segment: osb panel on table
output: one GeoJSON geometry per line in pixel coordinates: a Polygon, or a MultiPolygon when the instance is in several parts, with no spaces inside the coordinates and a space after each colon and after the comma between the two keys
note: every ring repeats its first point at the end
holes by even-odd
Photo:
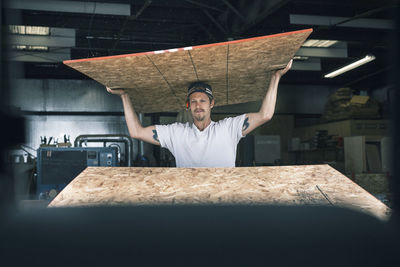
{"type": "Polygon", "coordinates": [[[272,72],[285,66],[307,38],[312,30],[308,29],[297,31],[227,42],[192,47],[188,49],[181,49],[142,53],[96,58],[64,61],[65,64],[79,71],[104,85],[113,89],[120,88],[126,89],[131,98],[136,110],[143,113],[177,111],[185,107],[187,88],[190,83],[197,81],[206,81],[212,86],[216,101],[216,106],[261,100],[265,94],[272,72]]]}
{"type": "Polygon", "coordinates": [[[389,208],[345,176],[328,165],[307,165],[303,166],[255,167],[231,168],[144,168],[112,167],[88,167],[77,177],[50,203],[49,207],[133,205],[183,204],[279,204],[302,205],[330,205],[354,208],[374,215],[380,218],[385,218],[389,212],[389,208]]]}

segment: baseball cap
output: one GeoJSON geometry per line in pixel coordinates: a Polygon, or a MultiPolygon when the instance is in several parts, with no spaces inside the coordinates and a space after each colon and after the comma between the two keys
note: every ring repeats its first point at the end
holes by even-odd
{"type": "Polygon", "coordinates": [[[188,89],[188,93],[187,97],[189,98],[190,95],[195,92],[202,92],[206,94],[213,99],[212,89],[210,85],[206,83],[202,82],[195,82],[190,85],[188,89]]]}

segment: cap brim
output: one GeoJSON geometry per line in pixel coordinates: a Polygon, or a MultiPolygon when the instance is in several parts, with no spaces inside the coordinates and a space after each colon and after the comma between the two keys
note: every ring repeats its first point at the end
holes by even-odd
{"type": "Polygon", "coordinates": [[[199,92],[204,93],[211,97],[212,99],[213,97],[214,96],[205,90],[201,88],[197,88],[195,89],[190,90],[189,94],[188,92],[188,97],[192,94],[196,92],[199,92]]]}

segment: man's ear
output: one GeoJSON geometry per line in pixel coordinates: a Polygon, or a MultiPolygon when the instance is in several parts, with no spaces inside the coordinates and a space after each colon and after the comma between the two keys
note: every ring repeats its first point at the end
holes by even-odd
{"type": "Polygon", "coordinates": [[[211,108],[213,108],[215,103],[214,99],[212,99],[210,105],[211,108]]]}

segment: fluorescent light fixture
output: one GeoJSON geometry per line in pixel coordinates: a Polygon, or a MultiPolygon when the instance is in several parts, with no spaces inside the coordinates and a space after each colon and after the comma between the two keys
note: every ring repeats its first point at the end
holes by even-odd
{"type": "Polygon", "coordinates": [[[341,68],[325,75],[324,77],[327,78],[332,78],[342,74],[353,69],[365,64],[371,61],[375,60],[375,56],[370,54],[368,55],[367,55],[363,58],[359,60],[341,68]]]}
{"type": "Polygon", "coordinates": [[[310,58],[307,56],[300,56],[296,55],[292,58],[295,60],[302,61],[308,60],[310,58]]]}
{"type": "Polygon", "coordinates": [[[13,34],[28,35],[35,35],[46,36],[50,35],[50,31],[49,27],[35,26],[15,25],[10,25],[9,28],[9,32],[13,34]]]}
{"type": "Polygon", "coordinates": [[[338,40],[324,40],[314,39],[310,39],[306,41],[305,41],[302,46],[305,47],[330,47],[335,44],[338,43],[338,40]]]}

